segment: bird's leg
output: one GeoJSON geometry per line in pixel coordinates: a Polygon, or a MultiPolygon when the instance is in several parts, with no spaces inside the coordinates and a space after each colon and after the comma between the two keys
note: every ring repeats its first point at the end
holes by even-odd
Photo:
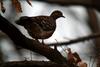
{"type": "MultiPolygon", "coordinates": [[[[44,43],[44,39],[42,39],[42,44],[45,45],[44,43]]],[[[37,40],[36,38],[35,40],[39,42],[38,38],[37,40]]]]}
{"type": "Polygon", "coordinates": [[[42,39],[42,44],[45,45],[44,43],[44,39],[42,39]]]}
{"type": "Polygon", "coordinates": [[[34,39],[38,42],[40,41],[38,39],[34,39]]]}

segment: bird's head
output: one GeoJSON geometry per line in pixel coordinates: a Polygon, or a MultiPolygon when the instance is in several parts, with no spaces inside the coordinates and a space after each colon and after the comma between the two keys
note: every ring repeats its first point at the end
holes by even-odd
{"type": "Polygon", "coordinates": [[[25,16],[21,17],[20,16],[19,20],[16,20],[15,23],[19,25],[24,26],[29,22],[29,17],[25,16]]]}
{"type": "Polygon", "coordinates": [[[54,10],[50,16],[51,17],[53,17],[53,19],[57,20],[55,19],[62,17],[66,18],[64,17],[62,12],[58,10],[55,10],[55,12],[54,10]]]}

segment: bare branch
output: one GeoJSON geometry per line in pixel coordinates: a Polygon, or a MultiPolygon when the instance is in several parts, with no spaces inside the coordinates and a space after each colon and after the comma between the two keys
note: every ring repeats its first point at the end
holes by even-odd
{"type": "Polygon", "coordinates": [[[75,43],[82,42],[88,40],[95,39],[96,38],[100,38],[100,33],[94,33],[94,34],[87,36],[86,36],[76,39],[71,40],[67,42],[57,43],[47,44],[50,46],[54,46],[55,45],[59,46],[63,45],[67,45],[75,43]]]}
{"type": "Polygon", "coordinates": [[[31,2],[29,1],[31,0],[26,0],[27,3],[31,6],[32,6],[31,2]]]}
{"type": "MultiPolygon", "coordinates": [[[[14,66],[19,67],[71,67],[65,64],[59,64],[48,61],[17,61],[19,62],[15,61],[16,62],[12,61],[14,62],[5,62],[5,64],[1,66],[4,67],[16,67],[14,66]]],[[[74,67],[75,67],[75,66],[74,65],[74,67]]]]}
{"type": "Polygon", "coordinates": [[[97,0],[37,0],[40,1],[44,1],[50,3],[54,3],[62,5],[82,5],[82,6],[95,8],[100,11],[100,7],[99,9],[100,5],[100,2],[97,0]]]}

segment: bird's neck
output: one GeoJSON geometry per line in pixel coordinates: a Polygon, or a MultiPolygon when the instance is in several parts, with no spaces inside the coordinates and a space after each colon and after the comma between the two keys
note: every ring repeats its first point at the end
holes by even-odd
{"type": "Polygon", "coordinates": [[[57,16],[52,14],[49,16],[55,20],[60,17],[57,16]]]}

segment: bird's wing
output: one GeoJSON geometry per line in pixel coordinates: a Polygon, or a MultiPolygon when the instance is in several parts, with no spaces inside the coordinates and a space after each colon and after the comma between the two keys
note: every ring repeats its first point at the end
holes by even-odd
{"type": "Polygon", "coordinates": [[[40,16],[32,18],[34,23],[37,23],[44,31],[48,31],[55,30],[56,25],[55,21],[51,18],[47,16],[40,16]]]}

